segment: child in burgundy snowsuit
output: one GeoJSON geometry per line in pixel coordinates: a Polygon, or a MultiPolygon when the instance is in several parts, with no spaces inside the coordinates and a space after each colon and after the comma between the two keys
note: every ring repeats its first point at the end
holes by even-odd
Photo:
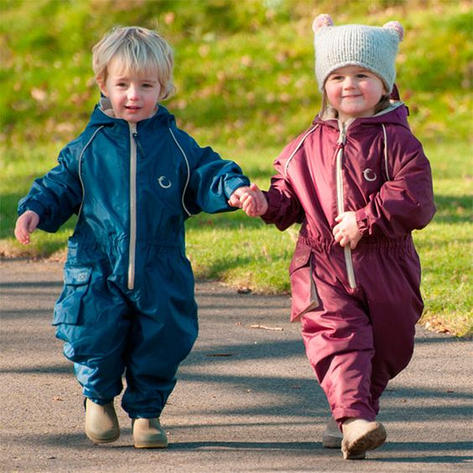
{"type": "Polygon", "coordinates": [[[275,162],[277,173],[268,192],[244,195],[239,203],[250,216],[259,216],[283,230],[298,221],[302,224],[298,241],[290,267],[292,291],[292,321],[300,319],[307,356],[328,399],[336,426],[332,418],[324,432],[323,443],[325,447],[341,447],[345,459],[364,459],[366,451],[384,444],[386,433],[383,425],[375,421],[379,408],[379,400],[389,381],[408,365],[413,352],[415,325],[422,313],[423,305],[420,290],[421,271],[411,232],[426,226],[435,214],[430,165],[419,142],[410,131],[407,121],[407,108],[402,102],[390,100],[395,78],[394,64],[398,46],[403,36],[403,27],[393,21],[381,28],[358,25],[334,26],[329,15],[320,15],[314,22],[317,79],[324,98],[322,109],[310,128],[289,144],[275,162]]]}

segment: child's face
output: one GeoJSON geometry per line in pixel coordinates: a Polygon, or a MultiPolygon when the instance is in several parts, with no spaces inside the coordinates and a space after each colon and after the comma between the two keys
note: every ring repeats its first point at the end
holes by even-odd
{"type": "Polygon", "coordinates": [[[383,95],[387,93],[384,85],[381,79],[369,70],[353,65],[340,68],[331,73],[328,77],[325,84],[325,90],[329,103],[338,111],[339,119],[343,122],[351,118],[366,117],[374,115],[376,106],[383,95]]]}
{"type": "Polygon", "coordinates": [[[160,91],[160,85],[155,75],[147,74],[142,74],[124,73],[119,60],[112,60],[107,68],[107,78],[105,82],[99,83],[100,89],[105,96],[109,98],[116,117],[134,123],[149,118],[155,111],[160,91]]]}

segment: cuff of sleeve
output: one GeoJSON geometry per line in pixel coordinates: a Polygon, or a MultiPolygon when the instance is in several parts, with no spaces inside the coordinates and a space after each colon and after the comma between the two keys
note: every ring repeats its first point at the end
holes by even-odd
{"type": "Polygon", "coordinates": [[[244,176],[240,176],[229,179],[225,183],[225,193],[228,200],[235,191],[237,189],[241,187],[248,186],[250,185],[249,179],[244,176]]]}
{"type": "Polygon", "coordinates": [[[40,220],[44,213],[44,209],[42,205],[36,202],[32,201],[26,203],[19,206],[18,210],[18,214],[19,216],[26,212],[26,211],[30,210],[36,213],[40,218],[40,220]]]}
{"type": "Polygon", "coordinates": [[[273,218],[277,215],[280,209],[280,206],[276,204],[278,203],[272,202],[271,195],[271,194],[266,191],[262,191],[267,201],[268,205],[268,207],[266,213],[260,217],[265,221],[270,222],[271,222],[273,218]]]}
{"type": "Polygon", "coordinates": [[[363,235],[367,234],[369,232],[368,217],[364,209],[360,209],[355,213],[359,232],[363,235]]]}

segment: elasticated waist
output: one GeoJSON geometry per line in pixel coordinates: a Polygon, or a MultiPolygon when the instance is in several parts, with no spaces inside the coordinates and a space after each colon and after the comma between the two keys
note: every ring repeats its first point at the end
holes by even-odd
{"type": "MultiPolygon", "coordinates": [[[[409,234],[400,238],[393,239],[381,237],[365,237],[360,240],[356,250],[365,248],[368,249],[395,250],[400,250],[404,251],[414,248],[412,236],[409,234]]],[[[299,236],[299,243],[310,247],[318,251],[330,251],[333,247],[337,247],[340,245],[334,240],[316,240],[309,237],[299,236]]]]}

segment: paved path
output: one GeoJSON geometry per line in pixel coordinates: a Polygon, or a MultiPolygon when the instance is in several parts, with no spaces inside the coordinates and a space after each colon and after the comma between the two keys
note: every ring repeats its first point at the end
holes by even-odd
{"type": "Polygon", "coordinates": [[[369,453],[366,461],[342,461],[340,451],[322,449],[320,439],[328,411],[325,399],[305,358],[298,325],[287,323],[289,298],[238,294],[222,285],[206,282],[197,284],[197,297],[200,307],[200,337],[192,353],[180,369],[179,381],[162,416],[171,444],[166,451],[132,449],[129,420],[119,408],[122,435],[116,443],[103,446],[93,446],[83,434],[82,396],[71,371],[71,364],[64,359],[50,323],[53,304],[61,289],[62,271],[60,262],[1,261],[0,365],[0,472],[41,472],[272,472],[327,471],[336,472],[473,471],[473,382],[472,343],[418,329],[416,353],[408,369],[392,382],[382,399],[381,421],[387,426],[389,442],[379,450],[369,453]],[[258,325],[280,330],[254,328],[250,325],[258,325]]]}

